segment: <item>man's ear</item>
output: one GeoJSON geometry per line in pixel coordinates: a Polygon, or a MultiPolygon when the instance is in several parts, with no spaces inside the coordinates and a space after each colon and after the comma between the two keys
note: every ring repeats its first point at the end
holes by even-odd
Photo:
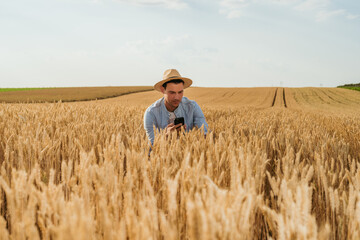
{"type": "Polygon", "coordinates": [[[160,88],[160,89],[163,94],[165,93],[165,89],[162,85],[160,88]]]}

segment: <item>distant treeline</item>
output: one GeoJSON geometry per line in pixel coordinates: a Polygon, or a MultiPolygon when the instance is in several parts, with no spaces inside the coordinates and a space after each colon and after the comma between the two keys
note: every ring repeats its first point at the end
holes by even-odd
{"type": "Polygon", "coordinates": [[[340,88],[349,89],[353,90],[360,91],[360,83],[356,83],[358,84],[346,84],[341,86],[337,86],[340,88]]]}
{"type": "Polygon", "coordinates": [[[360,83],[355,83],[357,84],[347,84],[339,86],[337,87],[360,87],[360,83]]]}

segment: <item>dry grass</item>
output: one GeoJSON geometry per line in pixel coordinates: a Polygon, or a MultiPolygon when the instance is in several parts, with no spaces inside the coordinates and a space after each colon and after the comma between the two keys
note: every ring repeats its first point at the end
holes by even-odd
{"type": "Polygon", "coordinates": [[[152,87],[146,86],[132,87],[82,87],[60,88],[54,88],[34,89],[19,91],[14,91],[0,92],[0,103],[25,103],[48,102],[55,102],[60,101],[64,102],[83,101],[102,99],[120,96],[126,94],[132,93],[152,90],[152,87]]]}
{"type": "MultiPolygon", "coordinates": [[[[162,96],[158,93],[152,92],[140,93],[96,102],[37,104],[0,104],[0,189],[0,239],[66,239],[274,239],[360,239],[360,118],[355,111],[336,116],[320,113],[309,108],[299,109],[299,105],[308,103],[297,102],[288,90],[290,106],[286,108],[280,106],[271,107],[274,95],[261,94],[261,99],[250,102],[251,107],[244,105],[232,107],[235,102],[242,102],[241,98],[230,98],[227,107],[224,99],[213,105],[207,94],[197,100],[201,105],[212,132],[204,139],[201,129],[167,139],[163,134],[157,134],[154,147],[149,160],[147,142],[142,124],[143,112],[150,102],[162,96]]],[[[184,94],[191,98],[202,89],[190,88],[184,94]]],[[[216,89],[214,93],[222,96],[221,90],[216,89]]]]}

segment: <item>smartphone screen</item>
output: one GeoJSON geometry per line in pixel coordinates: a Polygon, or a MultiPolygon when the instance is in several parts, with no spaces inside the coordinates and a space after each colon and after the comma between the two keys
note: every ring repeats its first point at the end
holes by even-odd
{"type": "Polygon", "coordinates": [[[184,117],[178,117],[180,118],[175,118],[174,123],[174,125],[176,125],[180,123],[182,123],[183,126],[184,124],[184,117]]]}

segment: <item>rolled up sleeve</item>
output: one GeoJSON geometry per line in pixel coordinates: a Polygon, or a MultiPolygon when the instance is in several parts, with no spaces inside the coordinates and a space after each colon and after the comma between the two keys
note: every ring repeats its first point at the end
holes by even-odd
{"type": "Polygon", "coordinates": [[[201,128],[203,126],[205,134],[207,134],[208,130],[208,125],[206,121],[205,117],[199,105],[195,102],[194,107],[194,126],[201,128]]]}

